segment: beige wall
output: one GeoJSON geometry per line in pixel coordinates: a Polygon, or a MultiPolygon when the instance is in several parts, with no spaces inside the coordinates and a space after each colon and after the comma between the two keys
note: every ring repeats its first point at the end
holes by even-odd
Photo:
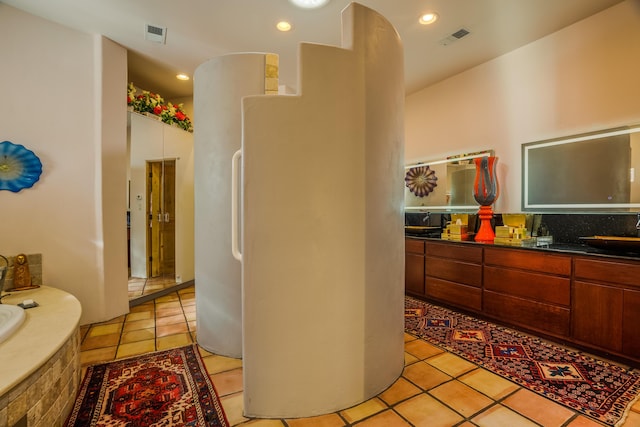
{"type": "Polygon", "coordinates": [[[498,158],[498,175],[501,193],[495,210],[516,212],[521,210],[521,144],[529,142],[640,122],[640,1],[628,0],[611,8],[512,52],[408,96],[405,105],[406,128],[405,160],[409,162],[419,159],[430,159],[488,148],[494,149],[498,158]]]}
{"type": "Polygon", "coordinates": [[[43,174],[33,187],[16,193],[0,190],[0,253],[11,256],[20,253],[43,253],[43,284],[68,291],[80,300],[83,308],[82,323],[109,319],[128,311],[126,257],[126,162],[126,106],[123,101],[126,82],[126,50],[101,36],[80,33],[25,13],[0,3],[0,39],[7,41],[0,50],[0,95],[0,139],[23,145],[35,152],[43,164],[43,174]]]}

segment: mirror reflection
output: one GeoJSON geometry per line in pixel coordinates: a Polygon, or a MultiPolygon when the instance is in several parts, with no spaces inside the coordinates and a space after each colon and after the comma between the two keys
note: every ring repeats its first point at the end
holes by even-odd
{"type": "Polygon", "coordinates": [[[129,288],[129,300],[136,300],[148,298],[192,284],[194,279],[194,202],[193,179],[193,134],[141,114],[130,112],[128,126],[128,152],[129,156],[128,179],[128,209],[127,213],[129,288]]]}
{"type": "Polygon", "coordinates": [[[640,126],[629,126],[525,144],[522,147],[523,171],[523,211],[541,211],[562,209],[564,211],[588,211],[593,210],[622,211],[637,210],[640,206],[640,177],[636,177],[636,171],[640,171],[640,126]]]}
{"type": "Polygon", "coordinates": [[[431,211],[477,211],[478,205],[473,196],[473,189],[476,173],[476,169],[473,159],[479,157],[495,155],[491,149],[477,152],[457,155],[437,160],[413,163],[405,166],[405,211],[418,211],[427,209],[431,211]]]}

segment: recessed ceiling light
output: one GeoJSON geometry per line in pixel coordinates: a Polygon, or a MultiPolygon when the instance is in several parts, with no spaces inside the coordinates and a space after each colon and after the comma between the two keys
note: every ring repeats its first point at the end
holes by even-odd
{"type": "Polygon", "coordinates": [[[329,0],[289,0],[291,3],[299,7],[307,9],[311,9],[318,8],[323,6],[329,2],[329,0]]]}
{"type": "Polygon", "coordinates": [[[285,32],[290,31],[292,27],[290,23],[286,21],[281,21],[277,23],[276,26],[279,31],[285,32]]]}
{"type": "Polygon", "coordinates": [[[428,25],[434,23],[438,18],[438,17],[437,13],[433,12],[429,12],[424,14],[419,18],[419,23],[423,25],[428,25]]]}
{"type": "Polygon", "coordinates": [[[180,80],[184,80],[185,81],[190,79],[188,75],[181,73],[176,75],[176,78],[180,80]]]}

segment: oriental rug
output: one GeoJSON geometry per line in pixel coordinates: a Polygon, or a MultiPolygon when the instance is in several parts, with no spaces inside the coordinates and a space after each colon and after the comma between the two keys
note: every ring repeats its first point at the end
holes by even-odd
{"type": "Polygon", "coordinates": [[[196,345],[190,345],[185,347],[155,352],[139,356],[91,366],[87,370],[72,411],[66,423],[66,427],[146,427],[157,426],[222,427],[229,426],[215,389],[208,375],[196,345]]]}
{"type": "Polygon", "coordinates": [[[629,409],[640,395],[640,373],[548,342],[516,331],[412,298],[405,297],[405,331],[444,349],[532,391],[607,425],[615,426],[624,420],[629,409]]]}

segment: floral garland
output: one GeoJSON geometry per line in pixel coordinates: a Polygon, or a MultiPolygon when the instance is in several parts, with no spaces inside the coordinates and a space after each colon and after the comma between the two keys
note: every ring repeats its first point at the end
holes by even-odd
{"type": "Polygon", "coordinates": [[[134,112],[152,114],[160,117],[161,121],[168,124],[175,124],[182,129],[186,131],[193,132],[193,127],[189,118],[183,110],[183,103],[179,104],[165,103],[164,99],[159,95],[143,90],[141,94],[136,94],[137,90],[132,83],[129,83],[127,93],[127,105],[131,107],[134,112]]]}

